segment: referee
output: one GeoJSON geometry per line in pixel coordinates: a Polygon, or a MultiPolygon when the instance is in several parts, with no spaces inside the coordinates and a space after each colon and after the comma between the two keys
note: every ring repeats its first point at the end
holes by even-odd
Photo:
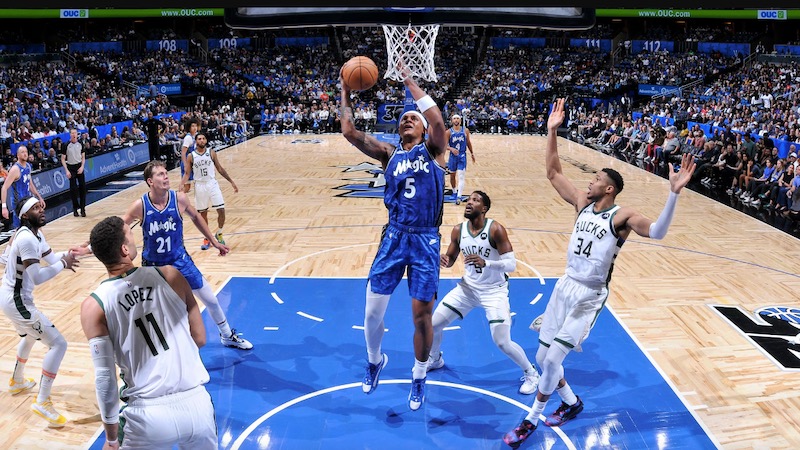
{"type": "Polygon", "coordinates": [[[74,128],[70,130],[70,141],[62,145],[61,162],[67,177],[70,181],[70,191],[73,207],[73,213],[76,218],[79,214],[79,209],[81,217],[86,217],[85,204],[86,206],[86,190],[84,169],[86,160],[85,151],[82,144],[78,142],[78,131],[74,128]]]}

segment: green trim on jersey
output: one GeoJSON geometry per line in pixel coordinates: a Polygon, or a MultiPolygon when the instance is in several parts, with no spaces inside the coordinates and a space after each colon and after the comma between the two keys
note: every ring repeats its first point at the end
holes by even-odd
{"type": "Polygon", "coordinates": [[[157,266],[153,266],[159,275],[166,281],[168,281],[167,280],[163,273],[157,266]]]}
{"type": "Polygon", "coordinates": [[[130,275],[134,273],[138,268],[139,267],[133,267],[133,268],[129,270],[123,274],[112,277],[105,280],[101,282],[101,284],[105,282],[110,281],[121,279],[130,275]]]}
{"type": "Polygon", "coordinates": [[[476,238],[480,236],[480,234],[490,226],[493,219],[486,219],[485,222],[484,227],[479,230],[478,230],[476,234],[473,234],[470,230],[469,223],[471,222],[467,221],[466,221],[462,223],[464,227],[466,227],[467,232],[472,238],[476,238]]]}
{"type": "Polygon", "coordinates": [[[505,320],[503,319],[496,319],[492,320],[489,320],[488,322],[489,324],[500,323],[504,323],[505,320]]]}
{"type": "Polygon", "coordinates": [[[545,342],[540,339],[538,340],[541,345],[547,348],[551,347],[550,346],[550,344],[545,342]]]}
{"type": "Polygon", "coordinates": [[[448,308],[454,312],[463,320],[464,317],[463,316],[457,309],[450,305],[446,303],[442,302],[443,305],[448,308]]]}
{"type": "MultiPolygon", "coordinates": [[[[600,211],[594,211],[594,210],[593,206],[591,210],[595,215],[601,214],[607,212],[616,207],[616,204],[614,204],[610,206],[610,207],[600,211]]],[[[597,204],[596,203],[596,202],[592,202],[591,205],[597,204]]]]}
{"type": "Polygon", "coordinates": [[[95,299],[105,314],[105,310],[104,305],[100,298],[93,292],[89,295],[95,299]]]}
{"type": "Polygon", "coordinates": [[[611,231],[613,236],[618,238],[620,237],[614,225],[613,220],[619,209],[618,209],[612,213],[609,219],[609,228],[611,231]]]}

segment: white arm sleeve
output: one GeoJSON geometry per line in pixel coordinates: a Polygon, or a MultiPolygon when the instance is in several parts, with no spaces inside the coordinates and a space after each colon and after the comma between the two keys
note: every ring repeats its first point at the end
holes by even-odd
{"type": "Polygon", "coordinates": [[[486,263],[485,267],[490,268],[494,268],[502,270],[505,273],[510,273],[516,271],[516,261],[515,256],[513,251],[511,251],[500,255],[500,259],[497,261],[492,261],[486,260],[485,263],[486,263]]]}
{"type": "Polygon", "coordinates": [[[655,239],[663,239],[666,235],[674,214],[675,207],[678,195],[671,190],[664,208],[656,221],[651,224],[649,231],[649,237],[655,239]]]}
{"type": "Polygon", "coordinates": [[[36,285],[41,284],[53,278],[67,266],[65,264],[62,259],[61,262],[53,265],[42,268],[39,262],[34,263],[27,267],[25,271],[34,283],[36,285]]]}
{"type": "Polygon", "coordinates": [[[113,347],[109,336],[100,336],[89,340],[90,351],[95,368],[95,374],[96,394],[101,415],[102,421],[107,424],[119,423],[119,405],[117,380],[115,367],[113,347]]]}
{"type": "Polygon", "coordinates": [[[56,253],[51,251],[50,253],[42,258],[43,259],[51,266],[56,264],[57,263],[65,256],[67,252],[60,252],[56,253]]]}

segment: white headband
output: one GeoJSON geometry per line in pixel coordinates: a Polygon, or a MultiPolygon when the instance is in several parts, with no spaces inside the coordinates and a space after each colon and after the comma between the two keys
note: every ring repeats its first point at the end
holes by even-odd
{"type": "Polygon", "coordinates": [[[422,122],[423,124],[424,129],[428,129],[428,122],[423,115],[419,112],[415,110],[409,110],[411,111],[407,111],[401,115],[399,120],[398,121],[398,126],[402,118],[407,114],[413,114],[418,116],[422,122]]]}
{"type": "Polygon", "coordinates": [[[459,116],[461,115],[455,114],[451,117],[454,118],[462,119],[461,118],[463,117],[459,116]]]}
{"type": "Polygon", "coordinates": [[[28,199],[22,207],[19,215],[21,216],[23,215],[30,210],[33,206],[39,202],[38,198],[32,197],[28,199]]]}

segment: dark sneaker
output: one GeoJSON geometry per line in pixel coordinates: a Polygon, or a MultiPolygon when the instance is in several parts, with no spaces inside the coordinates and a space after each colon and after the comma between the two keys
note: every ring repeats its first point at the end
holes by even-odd
{"type": "Polygon", "coordinates": [[[583,403],[579,397],[577,397],[577,401],[574,405],[570,406],[563,402],[555,412],[545,420],[545,425],[552,427],[560,426],[577,416],[584,408],[583,403]]]}
{"type": "Polygon", "coordinates": [[[378,364],[372,364],[368,362],[365,372],[364,378],[362,382],[362,391],[366,394],[372,393],[378,386],[380,374],[381,372],[388,362],[388,357],[384,352],[381,362],[378,364]]]}
{"type": "Polygon", "coordinates": [[[424,402],[425,398],[425,387],[426,377],[421,379],[414,379],[412,383],[411,388],[408,399],[409,407],[412,411],[418,410],[424,402]]]}
{"type": "Polygon", "coordinates": [[[244,350],[248,350],[253,348],[253,344],[247,340],[239,336],[235,329],[232,329],[231,335],[227,337],[220,335],[221,343],[226,346],[240,349],[244,350]]]}
{"type": "Polygon", "coordinates": [[[526,419],[522,421],[520,425],[513,430],[504,435],[503,440],[506,444],[515,449],[519,447],[536,429],[536,425],[526,419]]]}

